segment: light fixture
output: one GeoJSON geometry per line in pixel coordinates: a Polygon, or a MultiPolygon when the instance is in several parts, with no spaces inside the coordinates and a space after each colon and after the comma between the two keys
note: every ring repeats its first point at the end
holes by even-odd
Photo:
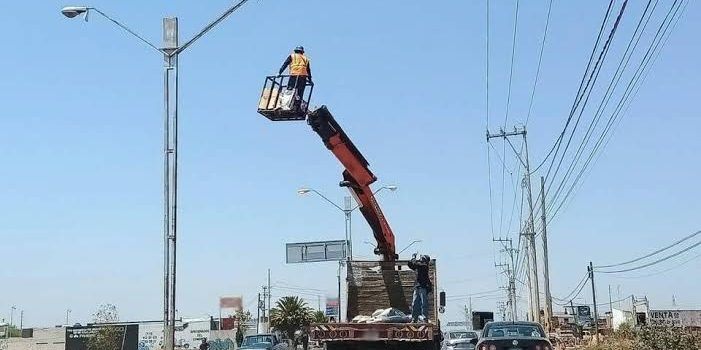
{"type": "Polygon", "coordinates": [[[87,14],[89,10],[89,8],[84,6],[67,6],[62,9],[61,12],[65,17],[70,18],[74,18],[78,16],[83,14],[87,14]]]}

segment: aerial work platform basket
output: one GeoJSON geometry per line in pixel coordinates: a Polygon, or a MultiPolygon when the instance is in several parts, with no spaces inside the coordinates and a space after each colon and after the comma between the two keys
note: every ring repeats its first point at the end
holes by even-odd
{"type": "Polygon", "coordinates": [[[312,95],[314,84],[307,79],[300,79],[296,76],[284,75],[266,76],[258,107],[258,113],[273,121],[305,120],[309,107],[309,102],[312,95]]]}

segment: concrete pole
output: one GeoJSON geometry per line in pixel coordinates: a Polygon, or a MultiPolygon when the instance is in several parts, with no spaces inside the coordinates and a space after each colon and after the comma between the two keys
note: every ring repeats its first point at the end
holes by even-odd
{"type": "Polygon", "coordinates": [[[268,269],[267,284],[268,297],[267,304],[267,312],[268,318],[267,327],[266,331],[269,332],[270,330],[270,323],[271,303],[272,296],[271,283],[271,271],[272,270],[268,269]]]}
{"type": "Polygon", "coordinates": [[[540,193],[541,199],[541,207],[542,235],[543,252],[544,274],[545,302],[546,302],[545,309],[545,314],[546,319],[545,321],[546,329],[549,333],[553,331],[552,318],[553,320],[552,299],[550,287],[549,266],[549,261],[547,227],[545,197],[545,182],[544,177],[541,176],[541,189],[540,193]]]}
{"type": "Polygon", "coordinates": [[[594,274],[593,264],[594,263],[590,262],[588,269],[591,282],[594,313],[594,319],[595,339],[598,344],[599,338],[598,314],[598,310],[596,298],[596,291],[595,287],[594,274]]]}
{"type": "Polygon", "coordinates": [[[258,335],[260,332],[260,327],[261,319],[260,315],[261,305],[261,295],[262,294],[258,293],[257,313],[256,332],[258,335]]]}
{"type": "Polygon", "coordinates": [[[531,178],[526,130],[524,129],[522,133],[525,153],[524,166],[526,174],[527,197],[529,208],[529,224],[527,225],[530,250],[532,282],[533,306],[534,322],[541,323],[540,312],[540,300],[538,268],[537,253],[535,241],[534,220],[534,209],[532,195],[531,178]]]}

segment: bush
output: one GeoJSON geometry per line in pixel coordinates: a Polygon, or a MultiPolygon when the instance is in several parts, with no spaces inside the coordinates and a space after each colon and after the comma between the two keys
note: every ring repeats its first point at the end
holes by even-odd
{"type": "Polygon", "coordinates": [[[629,327],[622,327],[611,336],[604,339],[600,344],[586,348],[588,350],[678,350],[701,349],[701,333],[695,330],[678,328],[664,327],[644,327],[640,329],[632,329],[629,327]]]}

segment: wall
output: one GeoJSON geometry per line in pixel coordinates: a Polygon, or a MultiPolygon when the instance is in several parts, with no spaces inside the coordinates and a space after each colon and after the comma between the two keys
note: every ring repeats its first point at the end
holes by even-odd
{"type": "MultiPolygon", "coordinates": [[[[176,326],[175,343],[178,348],[185,349],[197,349],[203,338],[208,338],[210,331],[210,319],[194,319],[192,320],[185,320],[181,323],[177,321],[176,326]]],[[[159,321],[157,322],[145,322],[139,323],[139,335],[138,350],[159,350],[163,342],[163,323],[159,321]]]]}
{"type": "Polygon", "coordinates": [[[34,328],[34,338],[13,338],[0,340],[0,350],[65,350],[65,328],[34,328]]]}
{"type": "Polygon", "coordinates": [[[210,347],[209,350],[232,350],[236,349],[235,340],[235,330],[223,330],[221,331],[210,331],[209,340],[210,347]]]}

